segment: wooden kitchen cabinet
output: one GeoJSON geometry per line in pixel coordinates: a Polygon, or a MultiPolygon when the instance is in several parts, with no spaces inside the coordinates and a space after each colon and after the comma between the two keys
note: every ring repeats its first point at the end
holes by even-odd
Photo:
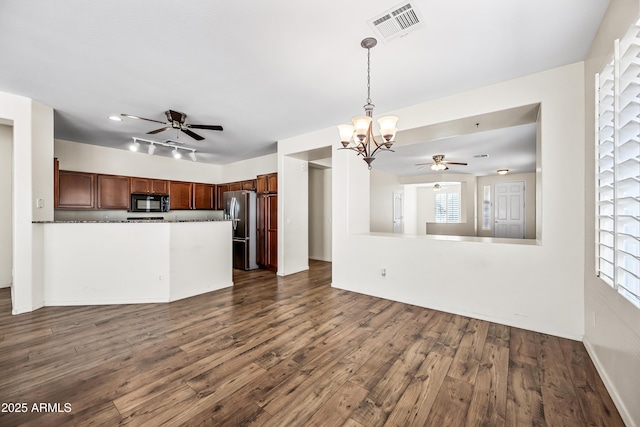
{"type": "Polygon", "coordinates": [[[133,194],[169,194],[168,181],[164,180],[146,178],[132,177],[129,179],[131,180],[130,193],[133,194]]]}
{"type": "Polygon", "coordinates": [[[217,195],[216,199],[217,203],[217,209],[222,210],[224,209],[224,193],[228,191],[229,191],[229,184],[225,183],[223,184],[218,184],[217,187],[217,195]]]}
{"type": "Polygon", "coordinates": [[[227,191],[239,191],[243,189],[242,186],[242,182],[240,181],[236,182],[229,183],[229,190],[227,191]]]}
{"type": "Polygon", "coordinates": [[[277,209],[277,194],[263,194],[258,196],[257,201],[257,262],[260,267],[273,271],[277,271],[278,261],[277,226],[278,222],[277,209]]]}
{"type": "Polygon", "coordinates": [[[270,173],[272,174],[258,175],[256,181],[256,190],[258,194],[264,194],[277,193],[277,186],[278,188],[277,179],[277,173],[270,173]]]}
{"type": "Polygon", "coordinates": [[[66,171],[61,171],[58,171],[58,180],[57,199],[55,203],[56,208],[63,209],[95,209],[95,202],[96,174],[80,172],[66,171]]]}
{"type": "Polygon", "coordinates": [[[212,184],[194,183],[193,186],[193,209],[215,209],[215,204],[216,186],[212,184]]]}
{"type": "Polygon", "coordinates": [[[97,175],[97,209],[123,209],[128,210],[130,206],[130,178],[126,176],[104,175],[97,175]]]}
{"type": "Polygon", "coordinates": [[[256,191],[256,179],[252,179],[254,180],[246,180],[241,182],[242,190],[245,190],[256,191]]]}
{"type": "Polygon", "coordinates": [[[189,182],[169,181],[170,210],[181,210],[192,209],[193,195],[193,183],[189,182]]]}

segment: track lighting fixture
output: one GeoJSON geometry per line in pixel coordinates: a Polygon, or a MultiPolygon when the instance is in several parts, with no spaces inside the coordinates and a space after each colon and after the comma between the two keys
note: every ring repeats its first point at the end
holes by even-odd
{"type": "Polygon", "coordinates": [[[152,156],[155,152],[158,146],[170,148],[172,156],[176,159],[180,159],[182,156],[181,149],[189,152],[188,154],[190,159],[195,162],[197,161],[196,153],[196,149],[188,148],[175,145],[174,141],[168,140],[164,142],[154,141],[149,140],[135,137],[132,137],[133,141],[129,146],[130,150],[134,151],[138,151],[140,147],[140,142],[144,142],[149,144],[147,153],[152,156]]]}

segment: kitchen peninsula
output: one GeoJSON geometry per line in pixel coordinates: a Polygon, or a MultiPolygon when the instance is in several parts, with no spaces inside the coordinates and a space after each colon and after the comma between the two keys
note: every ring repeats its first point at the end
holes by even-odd
{"type": "Polygon", "coordinates": [[[114,221],[72,221],[34,222],[35,226],[43,227],[44,287],[45,305],[88,305],[168,302],[232,286],[232,253],[231,222],[223,220],[118,220],[114,221]]]}

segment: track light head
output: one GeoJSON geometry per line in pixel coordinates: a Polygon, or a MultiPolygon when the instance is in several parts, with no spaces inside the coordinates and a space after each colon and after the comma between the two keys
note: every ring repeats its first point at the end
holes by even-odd
{"type": "Polygon", "coordinates": [[[196,155],[195,154],[195,150],[194,150],[189,153],[189,155],[190,159],[195,162],[197,161],[196,155]]]}
{"type": "Polygon", "coordinates": [[[178,148],[174,148],[172,151],[172,154],[175,159],[180,159],[182,157],[180,152],[176,149],[178,148]]]}
{"type": "Polygon", "coordinates": [[[154,144],[150,144],[148,148],[148,153],[149,155],[153,155],[155,151],[156,147],[154,144]]]}

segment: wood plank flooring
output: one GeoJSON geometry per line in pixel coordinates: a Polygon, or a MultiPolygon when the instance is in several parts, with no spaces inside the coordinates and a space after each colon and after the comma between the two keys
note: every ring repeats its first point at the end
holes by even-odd
{"type": "Polygon", "coordinates": [[[27,403],[27,412],[0,412],[1,426],[121,425],[284,426],[618,426],[624,425],[582,344],[560,338],[331,288],[331,264],[312,260],[310,271],[281,278],[268,271],[234,272],[235,287],[171,303],[112,306],[51,307],[12,317],[9,288],[0,290],[0,397],[4,410],[16,409],[8,403],[27,403]]]}

